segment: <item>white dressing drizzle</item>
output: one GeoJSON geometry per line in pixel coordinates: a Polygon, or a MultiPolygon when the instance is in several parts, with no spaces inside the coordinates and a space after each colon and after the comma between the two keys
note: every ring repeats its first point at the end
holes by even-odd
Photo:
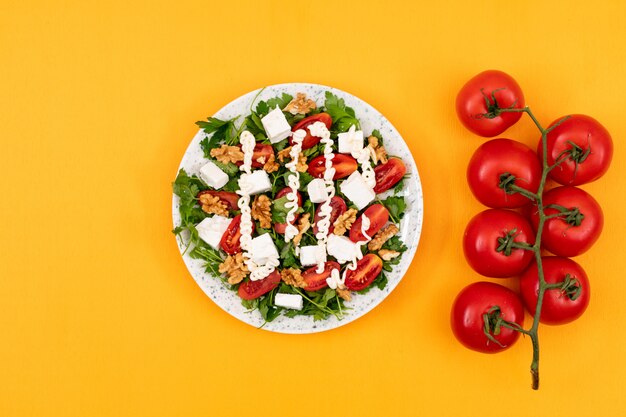
{"type": "Polygon", "coordinates": [[[338,270],[331,271],[331,276],[325,280],[329,287],[333,289],[339,288],[342,289],[345,287],[345,282],[348,270],[352,271],[356,270],[358,260],[362,259],[363,255],[362,254],[361,247],[371,241],[372,237],[367,234],[367,231],[370,227],[371,223],[369,218],[364,213],[362,216],[361,232],[366,240],[357,242],[355,247],[355,251],[349,265],[346,268],[341,276],[338,270]]]}
{"type": "Polygon", "coordinates": [[[270,274],[279,266],[280,262],[278,257],[269,259],[264,265],[258,265],[252,260],[249,252],[252,239],[252,225],[250,202],[250,185],[246,177],[251,174],[251,169],[252,159],[256,142],[255,137],[247,130],[242,132],[240,139],[244,156],[244,161],[239,170],[244,171],[238,182],[240,188],[237,192],[240,196],[238,202],[238,206],[241,212],[240,230],[241,230],[240,242],[243,252],[244,262],[250,272],[250,280],[255,281],[265,278],[270,274]]]}
{"type": "Polygon", "coordinates": [[[306,131],[302,129],[299,129],[292,135],[293,143],[290,153],[291,161],[285,165],[291,172],[288,177],[288,185],[291,189],[289,193],[286,196],[288,201],[284,206],[289,209],[286,218],[287,224],[284,235],[285,242],[289,242],[299,233],[298,229],[294,224],[295,218],[295,214],[298,208],[298,189],[300,188],[299,173],[296,168],[297,166],[299,155],[302,149],[302,141],[306,135],[306,131]]]}
{"type": "MultiPolygon", "coordinates": [[[[371,150],[368,146],[362,147],[359,144],[352,140],[348,141],[352,144],[351,155],[354,159],[355,158],[361,167],[362,177],[367,186],[372,189],[376,186],[375,175],[373,168],[371,164],[371,150]]],[[[352,139],[356,129],[355,125],[352,125],[348,132],[352,139]]]]}

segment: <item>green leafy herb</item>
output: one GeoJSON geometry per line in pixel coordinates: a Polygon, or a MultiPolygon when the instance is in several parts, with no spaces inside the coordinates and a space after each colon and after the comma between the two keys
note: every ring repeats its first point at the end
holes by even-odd
{"type": "Polygon", "coordinates": [[[210,139],[207,135],[200,143],[206,158],[210,157],[210,150],[217,147],[221,142],[225,142],[228,145],[233,145],[238,143],[238,136],[234,124],[234,122],[237,118],[226,120],[222,120],[214,117],[210,117],[205,121],[199,121],[195,123],[208,135],[210,135],[210,139]]]}
{"type": "Polygon", "coordinates": [[[347,132],[353,124],[358,129],[360,129],[360,124],[353,109],[345,105],[345,101],[328,91],[325,93],[325,108],[327,113],[332,117],[333,122],[332,126],[335,133],[347,132]]]}
{"type": "Polygon", "coordinates": [[[379,145],[383,146],[383,138],[379,130],[377,129],[376,129],[372,131],[371,136],[375,136],[379,141],[379,145]]]}
{"type": "Polygon", "coordinates": [[[405,176],[395,185],[393,189],[393,193],[396,194],[400,193],[403,189],[406,176],[405,176]]]}
{"type": "MultiPolygon", "coordinates": [[[[301,191],[305,191],[308,185],[314,178],[314,177],[307,172],[302,172],[304,173],[300,173],[299,178],[300,182],[300,186],[299,190],[301,191]]],[[[308,199],[307,202],[309,201],[308,199]]]]}
{"type": "MultiPolygon", "coordinates": [[[[271,213],[272,215],[272,221],[275,223],[286,223],[287,215],[290,209],[285,206],[289,201],[286,195],[282,197],[273,201],[271,213]]],[[[300,206],[295,213],[302,213],[303,209],[300,206]]]]}
{"type": "Polygon", "coordinates": [[[404,215],[406,208],[406,203],[403,196],[393,196],[381,201],[381,202],[389,211],[391,217],[393,221],[397,223],[404,215]]]}
{"type": "Polygon", "coordinates": [[[282,260],[282,264],[283,268],[299,267],[299,263],[295,253],[295,249],[292,242],[287,242],[282,248],[279,255],[281,260],[282,260]]]}
{"type": "Polygon", "coordinates": [[[181,218],[181,225],[175,228],[172,232],[178,235],[185,231],[189,231],[190,235],[190,242],[196,244],[198,241],[198,235],[194,225],[205,219],[206,215],[197,204],[196,197],[198,192],[207,188],[200,179],[195,176],[190,177],[183,168],[181,169],[175,180],[172,184],[174,194],[179,197],[179,211],[181,218]]]}
{"type": "Polygon", "coordinates": [[[239,167],[233,163],[229,163],[225,164],[217,160],[212,159],[210,160],[223,171],[231,178],[235,176],[239,173],[239,167]]]}
{"type": "Polygon", "coordinates": [[[260,101],[257,105],[255,111],[260,118],[266,115],[277,106],[282,109],[288,105],[288,104],[293,98],[291,95],[284,93],[282,95],[270,99],[266,101],[260,101]]]}
{"type": "Polygon", "coordinates": [[[210,247],[200,240],[193,249],[190,253],[190,257],[197,259],[201,259],[206,261],[205,268],[206,272],[214,276],[219,276],[223,275],[219,271],[219,266],[223,261],[220,252],[210,247]]]}

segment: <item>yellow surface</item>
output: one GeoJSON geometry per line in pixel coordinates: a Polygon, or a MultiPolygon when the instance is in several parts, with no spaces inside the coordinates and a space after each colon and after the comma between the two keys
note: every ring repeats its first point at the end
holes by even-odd
{"type": "MultiPolygon", "coordinates": [[[[2,233],[0,239],[0,416],[341,416],[408,415],[469,416],[626,416],[625,375],[626,313],[623,286],[626,258],[624,254],[624,137],[626,6],[624,2],[366,2],[177,2],[82,1],[36,2],[3,0],[0,4],[0,172],[2,233]],[[359,96],[383,112],[406,138],[418,164],[425,192],[425,218],[421,244],[407,276],[385,302],[364,318],[337,330],[315,335],[291,336],[259,331],[235,320],[211,302],[188,275],[171,234],[170,185],[181,157],[197,128],[192,124],[242,94],[267,84],[302,81],[332,85],[359,96]],[[569,112],[583,112],[600,119],[614,136],[616,157],[606,177],[586,187],[601,203],[606,217],[605,231],[593,250],[578,258],[590,276],[594,295],[586,315],[571,326],[542,328],[542,390],[533,393],[529,387],[530,341],[524,340],[502,355],[486,356],[463,349],[454,339],[447,324],[451,300],[463,286],[480,278],[464,262],[459,241],[467,220],[481,209],[466,187],[464,172],[469,156],[482,141],[462,129],[454,114],[454,94],[469,77],[486,68],[504,69],[518,80],[537,116],[546,123],[569,112]]],[[[534,145],[538,134],[526,119],[505,135],[534,145]]]]}

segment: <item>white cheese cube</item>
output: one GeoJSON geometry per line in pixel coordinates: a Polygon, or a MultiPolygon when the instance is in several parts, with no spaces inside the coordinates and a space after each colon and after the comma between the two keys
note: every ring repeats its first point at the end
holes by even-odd
{"type": "Polygon", "coordinates": [[[319,245],[313,245],[309,246],[304,246],[300,247],[300,261],[303,266],[308,266],[317,265],[326,262],[327,258],[326,252],[323,246],[319,245]]]}
{"type": "Polygon", "coordinates": [[[274,301],[275,305],[286,308],[300,310],[303,308],[303,300],[302,296],[298,294],[294,294],[276,293],[274,301]]]}
{"type": "Polygon", "coordinates": [[[357,171],[354,171],[340,186],[341,192],[356,205],[359,210],[361,210],[374,200],[376,195],[372,189],[365,182],[361,174],[357,171]]]}
{"type": "Polygon", "coordinates": [[[316,178],[309,182],[307,186],[307,190],[309,198],[312,203],[320,203],[324,202],[328,198],[328,194],[324,179],[316,178]]]}
{"type": "Polygon", "coordinates": [[[278,106],[274,110],[270,111],[267,115],[262,118],[261,121],[269,139],[272,144],[279,142],[291,135],[291,128],[285,116],[278,106]]]}
{"type": "Polygon", "coordinates": [[[276,247],[269,233],[265,233],[252,239],[251,241],[249,253],[252,260],[258,265],[264,265],[271,259],[278,259],[279,255],[276,247]]]}
{"type": "Polygon", "coordinates": [[[270,191],[272,187],[271,182],[268,175],[266,171],[262,170],[256,170],[248,175],[244,173],[239,180],[239,185],[240,189],[248,192],[248,194],[253,195],[265,192],[270,191]]]}
{"type": "Polygon", "coordinates": [[[215,249],[218,249],[220,241],[222,237],[232,220],[232,219],[227,218],[220,215],[214,215],[216,216],[204,218],[196,227],[199,236],[202,240],[215,249]]]}
{"type": "Polygon", "coordinates": [[[360,151],[364,146],[364,138],[362,130],[356,131],[352,131],[352,128],[350,131],[338,134],[338,149],[339,153],[350,154],[350,153],[360,151]]]}
{"type": "Polygon", "coordinates": [[[336,258],[338,263],[342,264],[349,261],[353,261],[355,258],[359,259],[361,254],[357,245],[348,238],[344,236],[338,236],[332,233],[328,238],[327,246],[328,254],[336,258]]]}
{"type": "Polygon", "coordinates": [[[219,189],[223,187],[229,180],[228,175],[223,171],[215,164],[210,161],[206,164],[200,168],[200,177],[206,184],[215,189],[219,189]]]}

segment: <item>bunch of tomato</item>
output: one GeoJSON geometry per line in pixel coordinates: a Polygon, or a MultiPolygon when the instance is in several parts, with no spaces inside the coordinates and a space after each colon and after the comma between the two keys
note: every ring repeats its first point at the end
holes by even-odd
{"type": "Polygon", "coordinates": [[[588,116],[577,114],[558,119],[544,130],[525,105],[524,95],[517,82],[506,73],[492,70],[480,73],[465,84],[457,96],[456,111],[463,125],[477,135],[491,138],[499,135],[518,121],[526,111],[542,132],[536,151],[515,140],[503,138],[492,139],[482,144],[472,156],[467,169],[467,179],[471,193],[488,209],[477,214],[470,221],[463,236],[463,249],[467,262],[479,274],[492,278],[519,277],[519,293],[494,282],[475,282],[463,289],[455,299],[451,313],[451,327],[456,338],[467,348],[486,353],[503,351],[515,343],[524,329],[524,309],[534,316],[537,309],[541,269],[547,285],[538,317],[541,323],[556,325],[568,323],[580,317],[588,306],[590,294],[589,280],[583,268],[571,258],[586,252],[598,238],[603,228],[603,212],[597,201],[579,186],[596,180],[606,172],[612,159],[613,145],[609,132],[596,120],[588,116]],[[537,195],[542,199],[543,214],[538,206],[537,195]],[[544,155],[544,136],[548,150],[544,155]]]}

